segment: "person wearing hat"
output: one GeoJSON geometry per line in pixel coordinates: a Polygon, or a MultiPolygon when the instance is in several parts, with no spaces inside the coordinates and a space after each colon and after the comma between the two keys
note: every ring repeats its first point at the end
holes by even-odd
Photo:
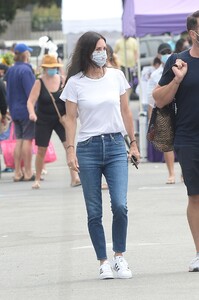
{"type": "MultiPolygon", "coordinates": [[[[157,50],[158,52],[158,56],[161,60],[161,64],[157,69],[153,71],[148,81],[147,86],[147,93],[149,105],[149,118],[150,118],[152,111],[153,106],[154,108],[155,101],[152,95],[153,90],[157,85],[162,75],[165,63],[170,56],[172,52],[171,46],[167,43],[164,43],[160,44],[157,50]]],[[[168,171],[168,178],[166,182],[166,184],[174,184],[175,182],[175,177],[174,166],[175,156],[173,151],[169,151],[171,152],[166,152],[162,155],[164,155],[164,159],[166,163],[168,171]]]]}
{"type": "Polygon", "coordinates": [[[32,140],[34,137],[34,122],[30,121],[28,112],[27,107],[27,100],[29,96],[31,90],[35,81],[35,76],[32,69],[31,65],[29,63],[30,53],[32,52],[32,48],[28,47],[26,44],[20,43],[15,45],[14,52],[14,58],[15,64],[7,70],[4,79],[7,83],[7,101],[11,117],[14,123],[16,139],[16,146],[14,152],[15,172],[13,180],[16,182],[21,181],[27,181],[34,180],[34,176],[32,170],[32,140]],[[22,168],[22,164],[23,166],[23,171],[22,168]]]}
{"type": "MultiPolygon", "coordinates": [[[[54,55],[46,54],[43,58],[41,66],[43,69],[43,73],[41,77],[36,80],[29,97],[27,104],[28,109],[29,113],[29,119],[35,122],[35,142],[38,147],[35,163],[36,171],[36,178],[34,183],[32,187],[34,189],[40,189],[40,180],[41,174],[43,167],[45,154],[53,131],[54,130],[58,136],[62,143],[66,149],[66,141],[65,130],[60,121],[52,100],[50,93],[52,94],[55,100],[56,104],[61,116],[65,115],[66,112],[65,107],[65,103],[59,98],[61,94],[62,89],[64,82],[63,77],[58,74],[58,68],[62,66],[57,60],[57,57],[54,55]]],[[[74,171],[70,170],[71,178],[71,186],[75,187],[81,184],[79,178],[78,174],[74,171]]]]}

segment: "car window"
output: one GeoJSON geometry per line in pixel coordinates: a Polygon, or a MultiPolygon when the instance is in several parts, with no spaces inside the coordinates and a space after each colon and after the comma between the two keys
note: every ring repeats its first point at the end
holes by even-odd
{"type": "Polygon", "coordinates": [[[141,68],[145,67],[143,66],[148,66],[152,64],[153,60],[156,56],[157,54],[157,50],[160,44],[164,42],[166,42],[171,39],[170,38],[166,36],[167,37],[161,36],[162,37],[157,36],[159,37],[145,37],[140,39],[140,60],[141,68]]]}
{"type": "Polygon", "coordinates": [[[152,40],[148,42],[149,50],[149,56],[151,56],[155,57],[157,54],[157,50],[160,44],[164,42],[161,40],[152,40]]]}
{"type": "Polygon", "coordinates": [[[38,45],[39,46],[35,45],[37,46],[29,46],[34,50],[31,52],[31,56],[38,57],[40,55],[41,51],[41,47],[38,45]]]}

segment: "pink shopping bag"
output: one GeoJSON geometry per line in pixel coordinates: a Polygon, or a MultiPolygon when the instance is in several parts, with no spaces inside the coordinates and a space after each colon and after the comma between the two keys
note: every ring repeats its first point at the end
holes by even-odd
{"type": "Polygon", "coordinates": [[[4,160],[6,167],[12,168],[16,167],[14,165],[14,151],[16,143],[16,140],[14,136],[14,124],[12,123],[10,127],[10,134],[8,139],[1,141],[1,147],[4,160]]]}
{"type": "MultiPolygon", "coordinates": [[[[46,152],[44,160],[44,163],[51,163],[57,160],[57,158],[55,150],[52,142],[50,140],[49,145],[46,152]]],[[[32,143],[33,153],[36,154],[37,152],[37,148],[38,148],[35,144],[35,140],[33,140],[32,143]]]]}

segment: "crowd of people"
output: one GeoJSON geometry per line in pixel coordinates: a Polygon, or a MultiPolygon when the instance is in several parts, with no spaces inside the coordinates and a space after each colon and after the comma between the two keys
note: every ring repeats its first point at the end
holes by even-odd
{"type": "MultiPolygon", "coordinates": [[[[17,44],[14,48],[14,65],[4,70],[5,74],[0,76],[4,79],[0,83],[1,123],[6,123],[6,114],[8,109],[15,128],[16,144],[14,155],[14,182],[33,181],[32,189],[40,189],[44,159],[53,131],[57,134],[66,152],[68,166],[70,171],[72,187],[82,185],[83,194],[87,213],[88,227],[89,234],[99,263],[99,279],[114,279],[113,269],[116,273],[118,278],[132,278],[132,273],[123,254],[126,250],[126,245],[128,217],[127,194],[128,188],[128,163],[132,157],[138,165],[140,161],[140,155],[135,136],[133,115],[129,107],[129,92],[132,88],[132,70],[136,65],[138,58],[138,47],[136,39],[123,37],[115,43],[115,49],[108,45],[104,36],[99,33],[90,31],[83,34],[78,40],[68,65],[66,75],[60,74],[59,70],[62,66],[56,55],[48,54],[44,55],[41,66],[43,71],[37,80],[29,61],[32,49],[24,44],[17,44]],[[110,263],[107,256],[105,232],[102,221],[103,210],[102,203],[102,179],[104,175],[110,196],[112,215],[112,241],[113,257],[110,263]],[[35,164],[36,168],[36,176],[32,170],[32,142],[33,138],[38,148],[35,164]],[[124,135],[129,136],[130,144],[127,155],[124,135]],[[80,128],[77,135],[77,118],[80,122],[80,128]]],[[[153,65],[142,75],[146,83],[146,96],[148,100],[144,108],[150,118],[152,108],[156,105],[161,108],[175,99],[177,107],[175,138],[175,152],[171,151],[163,154],[168,170],[167,184],[175,184],[174,162],[176,155],[181,167],[183,179],[187,189],[188,199],[187,217],[195,245],[196,255],[189,267],[189,271],[199,271],[199,188],[198,184],[199,168],[199,154],[198,150],[199,140],[198,108],[197,101],[199,90],[199,80],[196,75],[199,67],[199,10],[187,18],[187,26],[188,38],[181,37],[176,44],[174,51],[168,43],[162,43],[157,50],[157,57],[154,57],[153,65]]]]}

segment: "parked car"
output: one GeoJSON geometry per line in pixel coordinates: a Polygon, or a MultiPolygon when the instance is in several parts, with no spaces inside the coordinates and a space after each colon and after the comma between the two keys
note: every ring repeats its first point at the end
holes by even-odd
{"type": "MultiPolygon", "coordinates": [[[[6,49],[9,50],[11,49],[14,43],[24,43],[26,44],[34,50],[31,53],[31,55],[30,62],[34,70],[36,70],[40,67],[42,58],[44,54],[45,50],[45,49],[40,47],[39,42],[39,40],[18,40],[14,41],[5,41],[6,49]]],[[[58,56],[63,60],[64,60],[66,56],[65,52],[64,41],[62,40],[54,40],[53,42],[57,45],[58,49],[57,50],[58,56]]]]}
{"type": "Polygon", "coordinates": [[[175,42],[178,38],[178,36],[175,36],[171,38],[169,35],[153,36],[149,36],[151,35],[147,36],[146,36],[139,39],[140,55],[140,62],[141,68],[152,64],[153,60],[157,54],[157,50],[159,45],[162,43],[170,43],[175,42]]]}

